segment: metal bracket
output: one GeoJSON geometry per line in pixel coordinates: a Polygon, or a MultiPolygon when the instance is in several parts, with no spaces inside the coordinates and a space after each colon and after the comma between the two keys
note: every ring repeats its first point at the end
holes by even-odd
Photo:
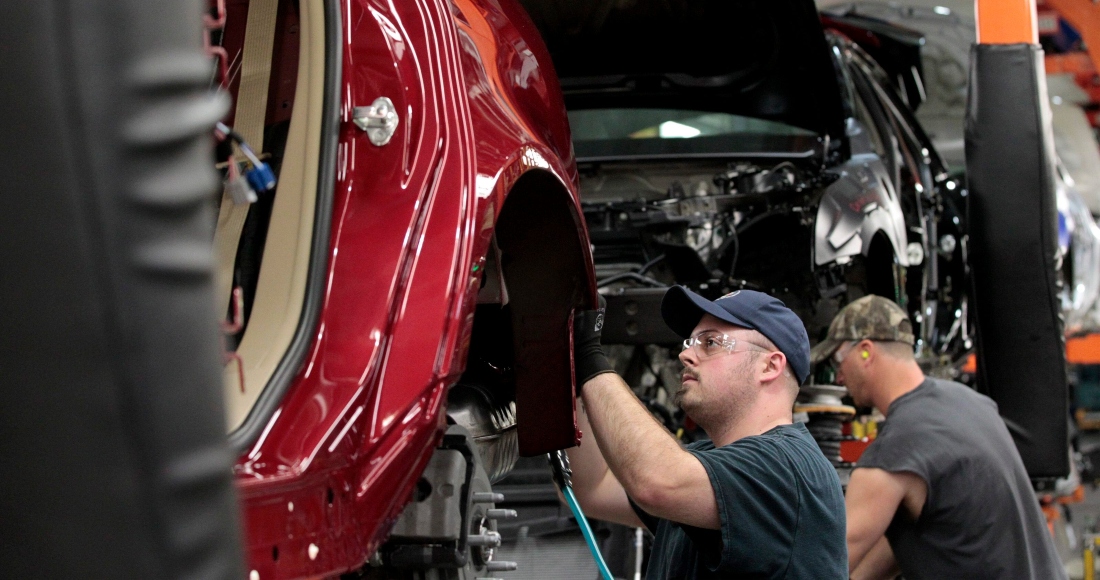
{"type": "Polygon", "coordinates": [[[422,477],[425,496],[416,495],[396,521],[389,540],[380,551],[380,566],[398,569],[425,570],[436,568],[491,572],[517,569],[515,562],[493,561],[494,550],[502,543],[493,520],[515,517],[515,510],[495,509],[495,504],[505,499],[501,494],[492,492],[471,436],[463,427],[455,425],[449,428],[422,477]]]}
{"type": "Polygon", "coordinates": [[[354,107],[352,119],[358,128],[366,132],[372,144],[379,146],[387,144],[394,134],[399,123],[399,117],[392,101],[386,97],[379,97],[368,107],[354,107]]]}

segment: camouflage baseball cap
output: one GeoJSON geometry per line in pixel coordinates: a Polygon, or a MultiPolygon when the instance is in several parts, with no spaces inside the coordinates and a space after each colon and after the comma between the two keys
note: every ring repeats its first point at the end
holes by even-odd
{"type": "Polygon", "coordinates": [[[845,306],[835,317],[830,325],[826,338],[811,349],[811,363],[816,364],[828,358],[846,341],[857,341],[866,339],[881,341],[899,341],[913,346],[915,340],[911,323],[905,311],[895,303],[883,297],[871,295],[859,299],[845,306]]]}

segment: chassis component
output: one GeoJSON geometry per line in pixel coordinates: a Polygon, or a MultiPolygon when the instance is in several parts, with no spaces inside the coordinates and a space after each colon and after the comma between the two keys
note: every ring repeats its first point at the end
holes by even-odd
{"type": "Polygon", "coordinates": [[[500,544],[502,538],[496,530],[498,519],[515,517],[515,511],[495,508],[496,503],[503,501],[503,496],[493,492],[486,472],[476,451],[477,445],[470,433],[455,424],[449,428],[416,485],[413,501],[407,506],[394,525],[389,538],[359,577],[375,580],[412,577],[465,580],[475,575],[516,569],[517,563],[493,560],[494,551],[500,544]]]}

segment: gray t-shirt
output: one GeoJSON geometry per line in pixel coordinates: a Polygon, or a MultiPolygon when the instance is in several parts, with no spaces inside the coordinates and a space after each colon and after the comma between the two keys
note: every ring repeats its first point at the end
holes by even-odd
{"type": "Polygon", "coordinates": [[[877,438],[866,450],[856,466],[880,468],[890,472],[910,472],[922,478],[928,486],[927,500],[916,522],[900,507],[885,533],[906,580],[954,578],[1025,579],[1047,580],[1066,577],[1017,449],[992,400],[961,384],[929,378],[914,390],[893,401],[877,438]]]}

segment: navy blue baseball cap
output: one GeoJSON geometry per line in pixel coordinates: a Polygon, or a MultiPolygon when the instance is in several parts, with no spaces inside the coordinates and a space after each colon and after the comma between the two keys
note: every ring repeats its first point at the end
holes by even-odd
{"type": "Polygon", "coordinates": [[[809,374],[810,364],[810,349],[807,331],[799,317],[781,301],[767,294],[751,290],[739,290],[711,301],[681,286],[673,286],[666,293],[662,301],[661,312],[665,323],[678,335],[687,339],[706,313],[734,325],[758,331],[770,340],[786,357],[789,365],[801,385],[809,374]]]}

